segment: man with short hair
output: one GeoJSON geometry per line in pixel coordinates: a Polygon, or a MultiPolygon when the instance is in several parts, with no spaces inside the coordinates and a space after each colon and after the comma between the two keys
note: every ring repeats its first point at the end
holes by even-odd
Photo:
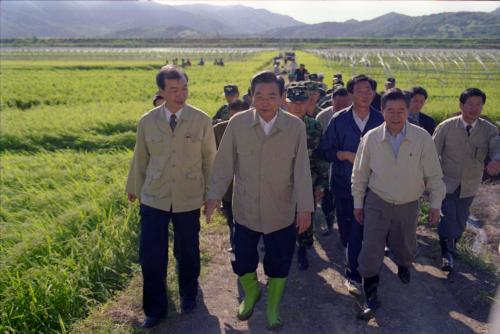
{"type": "MultiPolygon", "coordinates": [[[[325,134],[332,116],[337,112],[346,108],[352,104],[352,100],[346,88],[342,87],[337,87],[333,92],[331,98],[332,106],[322,110],[315,118],[319,121],[323,130],[323,135],[325,134]]],[[[328,235],[332,234],[335,213],[335,209],[333,192],[329,184],[325,191],[321,204],[323,212],[325,216],[326,224],[326,228],[322,235],[328,235]]],[[[328,169],[331,170],[331,165],[328,169]]]]}
{"type": "MultiPolygon", "coordinates": [[[[227,251],[234,252],[234,227],[232,207],[232,188],[232,182],[222,200],[222,204],[221,209],[227,221],[229,229],[229,235],[230,247],[227,251]]],[[[247,110],[250,106],[245,102],[238,99],[228,104],[229,114],[230,118],[234,116],[236,113],[247,110]]],[[[229,121],[223,121],[214,125],[214,130],[216,145],[218,149],[219,146],[229,121]]]]}
{"type": "Polygon", "coordinates": [[[345,283],[350,294],[360,294],[361,277],[357,270],[358,264],[357,260],[361,248],[363,237],[363,228],[355,222],[353,214],[353,199],[351,191],[351,176],[355,155],[361,139],[367,132],[383,123],[383,116],[370,106],[374,93],[370,77],[363,75],[358,75],[348,81],[347,90],[352,101],[352,106],[335,113],[329,123],[328,128],[321,141],[320,150],[327,161],[332,162],[330,187],[333,193],[337,217],[337,222],[342,245],[346,250],[346,266],[345,273],[346,279],[345,283]]]}
{"type": "MultiPolygon", "coordinates": [[[[288,88],[286,93],[287,111],[302,120],[306,126],[307,144],[312,179],[315,204],[320,203],[325,191],[328,187],[328,163],[321,159],[317,151],[321,139],[322,129],[319,122],[306,114],[306,104],[308,99],[308,95],[306,87],[300,86],[293,86],[288,88]]],[[[312,246],[314,241],[314,221],[305,232],[297,235],[297,241],[298,247],[297,257],[299,266],[299,270],[303,271],[308,269],[309,265],[307,254],[307,248],[312,246]]]]}
{"type": "Polygon", "coordinates": [[[212,119],[214,124],[219,123],[217,122],[225,121],[229,120],[229,113],[228,104],[238,99],[239,97],[239,93],[238,86],[234,85],[225,85],[224,88],[224,95],[227,102],[228,103],[224,105],[219,108],[215,114],[212,119]]]}
{"type": "Polygon", "coordinates": [[[396,79],[393,77],[388,77],[384,85],[385,87],[385,91],[389,91],[388,90],[396,87],[396,79]]]}
{"type": "Polygon", "coordinates": [[[137,129],[136,143],[126,186],[129,202],[139,199],[141,220],[139,249],[143,280],[143,306],[146,318],[141,327],[148,328],[155,326],[167,313],[166,271],[168,260],[168,225],[171,220],[173,224],[174,254],[177,261],[179,294],[183,313],[191,313],[196,305],[200,267],[199,235],[200,225],[199,219],[201,206],[203,205],[212,164],[216,151],[214,137],[210,119],[204,112],[186,103],[188,95],[188,79],[184,72],[172,65],[167,65],[158,72],[156,79],[159,93],[166,102],[142,116],[137,129]]]}
{"type": "Polygon", "coordinates": [[[249,319],[261,294],[256,272],[259,260],[257,246],[262,236],[265,247],[265,253],[263,261],[264,271],[268,277],[266,314],[268,328],[274,330],[282,327],[282,321],[279,315],[279,306],[293,256],[296,234],[305,232],[311,223],[311,214],[314,210],[311,175],[307,149],[307,140],[305,126],[300,119],[280,109],[285,88],[271,71],[257,73],[252,79],[251,86],[254,108],[237,114],[230,120],[217,152],[210,183],[206,212],[207,222],[210,223],[211,215],[234,178],[233,198],[235,258],[232,263],[234,271],[238,276],[245,295],[237,314],[238,319],[243,320],[249,319]]]}
{"type": "Polygon", "coordinates": [[[305,64],[300,64],[299,68],[295,70],[295,81],[303,81],[307,79],[305,77],[307,73],[308,75],[308,71],[305,67],[305,64]]]}
{"type": "Polygon", "coordinates": [[[342,87],[339,87],[332,91],[331,100],[331,106],[322,110],[315,118],[320,122],[324,134],[326,131],[329,123],[332,117],[335,113],[348,107],[352,104],[352,100],[346,88],[342,87]]]}
{"type": "Polygon", "coordinates": [[[410,272],[416,249],[416,230],[419,211],[419,199],[425,190],[429,192],[430,206],[428,216],[431,224],[437,223],[439,218],[441,202],[445,194],[445,186],[442,180],[442,174],[437,153],[431,137],[425,130],[407,122],[408,112],[408,101],[401,90],[395,88],[387,91],[382,97],[381,103],[384,119],[384,123],[368,132],[362,139],[356,154],[352,176],[352,192],[354,199],[354,215],[357,222],[363,226],[364,237],[361,251],[358,260],[358,270],[363,278],[363,286],[364,304],[358,316],[364,320],[373,317],[373,310],[380,306],[377,291],[379,280],[378,275],[384,259],[384,249],[387,242],[398,268],[398,276],[403,284],[410,283],[410,272]]]}
{"type": "Polygon", "coordinates": [[[424,128],[432,137],[436,124],[433,118],[421,112],[426,102],[428,95],[424,88],[419,86],[415,86],[410,89],[409,92],[410,103],[409,108],[409,117],[408,119],[411,123],[424,128]]]}
{"type": "Polygon", "coordinates": [[[462,92],[459,99],[460,103],[461,115],[450,118],[439,124],[434,133],[434,139],[444,175],[443,179],[446,185],[446,196],[442,205],[442,217],[438,227],[442,258],[442,271],[453,271],[454,265],[454,258],[458,255],[456,244],[465,230],[471,204],[482,180],[486,160],[490,160],[485,171],[492,176],[498,175],[500,171],[500,141],[497,128],[487,121],[480,118],[486,99],[485,93],[476,88],[468,88],[462,92]]]}

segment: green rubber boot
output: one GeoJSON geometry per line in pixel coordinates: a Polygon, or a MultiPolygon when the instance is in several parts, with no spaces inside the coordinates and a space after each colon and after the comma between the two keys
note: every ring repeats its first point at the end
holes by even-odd
{"type": "Polygon", "coordinates": [[[237,315],[237,318],[242,321],[248,320],[252,316],[254,309],[255,305],[262,295],[260,290],[256,272],[252,272],[243,275],[239,277],[240,283],[243,289],[245,296],[242,302],[240,303],[239,308],[237,315]]]}
{"type": "Polygon", "coordinates": [[[268,320],[267,328],[270,330],[276,330],[282,327],[282,323],[281,319],[279,315],[279,305],[282,297],[286,282],[286,278],[269,278],[268,284],[267,299],[267,322],[268,320]]]}

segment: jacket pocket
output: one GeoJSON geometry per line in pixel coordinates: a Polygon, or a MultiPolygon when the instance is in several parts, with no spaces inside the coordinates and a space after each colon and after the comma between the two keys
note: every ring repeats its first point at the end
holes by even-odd
{"type": "Polygon", "coordinates": [[[158,155],[162,153],[162,150],[164,145],[162,136],[159,134],[152,133],[154,134],[147,134],[145,140],[146,140],[146,144],[149,151],[150,155],[158,155]]]}

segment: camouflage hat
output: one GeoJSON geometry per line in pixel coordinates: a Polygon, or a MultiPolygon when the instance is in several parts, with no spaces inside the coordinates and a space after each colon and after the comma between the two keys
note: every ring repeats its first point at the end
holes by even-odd
{"type": "Polygon", "coordinates": [[[238,86],[234,85],[225,85],[224,88],[224,93],[226,96],[229,95],[234,95],[238,93],[239,93],[238,86]]]}
{"type": "Polygon", "coordinates": [[[393,77],[388,77],[386,81],[386,83],[390,83],[394,84],[396,83],[396,79],[393,77]]]}
{"type": "Polygon", "coordinates": [[[308,92],[309,91],[318,91],[319,89],[319,84],[317,82],[313,81],[305,81],[304,84],[308,92]]]}
{"type": "Polygon", "coordinates": [[[308,74],[310,75],[308,76],[309,80],[313,81],[317,81],[318,79],[318,74],[314,73],[310,73],[312,74],[308,74]]]}
{"type": "Polygon", "coordinates": [[[289,87],[287,90],[287,102],[304,102],[308,100],[308,94],[307,90],[304,86],[294,85],[296,86],[289,87]]]}

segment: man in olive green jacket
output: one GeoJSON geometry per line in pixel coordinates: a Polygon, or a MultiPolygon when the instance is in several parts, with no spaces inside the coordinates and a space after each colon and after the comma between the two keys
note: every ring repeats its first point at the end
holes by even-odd
{"type": "Polygon", "coordinates": [[[295,220],[299,233],[305,232],[311,223],[311,214],[314,210],[311,175],[308,155],[305,126],[300,119],[279,109],[283,100],[284,86],[271,72],[261,72],[252,78],[251,89],[255,108],[239,113],[231,118],[221,142],[215,160],[206,209],[207,223],[234,177],[233,202],[233,209],[235,224],[235,260],[232,264],[234,271],[238,276],[245,295],[237,315],[240,320],[248,320],[252,314],[255,304],[260,297],[260,291],[256,271],[259,260],[257,248],[259,240],[263,237],[265,247],[264,270],[268,277],[267,312],[268,328],[273,330],[279,328],[282,323],[279,314],[279,305],[283,292],[293,255],[296,233],[295,220]]]}
{"type": "Polygon", "coordinates": [[[500,169],[500,142],[497,128],[487,121],[479,118],[486,100],[486,94],[477,88],[469,88],[461,93],[460,100],[461,115],[446,120],[439,124],[434,133],[434,138],[444,175],[443,180],[446,186],[446,196],[442,205],[442,218],[438,226],[442,257],[442,271],[453,271],[454,259],[457,255],[456,243],[461,236],[465,229],[469,214],[469,210],[482,179],[486,160],[488,160],[486,171],[493,176],[498,174],[500,169]]]}
{"type": "Polygon", "coordinates": [[[204,204],[210,172],[216,150],[214,136],[210,118],[202,111],[185,103],[188,95],[187,76],[180,70],[171,65],[166,65],[157,75],[156,79],[160,95],[164,98],[165,103],[145,114],[139,122],[135,147],[126,187],[129,200],[133,202],[138,198],[140,202],[141,223],[140,242],[140,259],[143,277],[143,306],[146,317],[142,327],[149,328],[154,326],[167,314],[167,299],[165,283],[168,257],[168,224],[172,219],[174,230],[174,253],[178,266],[179,291],[181,299],[181,307],[184,313],[189,313],[195,308],[200,268],[199,235],[200,226],[199,219],[201,206],[204,204]]]}

